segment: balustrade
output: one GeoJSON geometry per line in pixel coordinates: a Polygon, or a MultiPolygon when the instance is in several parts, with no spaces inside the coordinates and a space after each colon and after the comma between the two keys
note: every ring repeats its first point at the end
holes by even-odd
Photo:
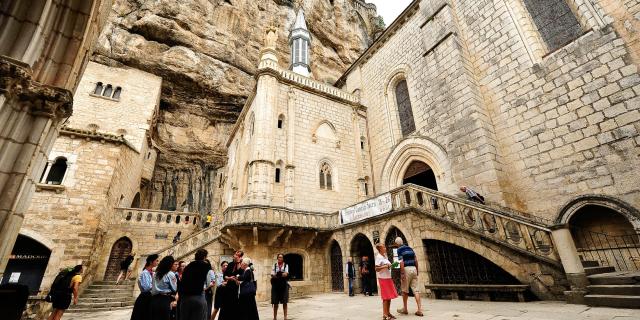
{"type": "Polygon", "coordinates": [[[297,211],[279,207],[255,206],[240,206],[228,208],[223,214],[223,223],[225,226],[234,225],[251,224],[272,225],[276,225],[305,228],[320,230],[329,230],[338,225],[338,215],[331,213],[330,214],[302,211],[297,211]]]}
{"type": "Polygon", "coordinates": [[[200,214],[198,213],[156,210],[137,208],[116,208],[116,213],[112,223],[117,224],[136,224],[159,225],[164,225],[176,228],[182,228],[186,229],[195,228],[200,222],[200,214]]]}
{"type": "Polygon", "coordinates": [[[537,221],[518,216],[479,204],[454,197],[415,185],[406,185],[391,191],[393,210],[398,211],[411,208],[423,214],[430,215],[482,236],[487,237],[494,241],[512,248],[527,252],[545,260],[559,262],[551,237],[551,230],[545,225],[537,221]]]}

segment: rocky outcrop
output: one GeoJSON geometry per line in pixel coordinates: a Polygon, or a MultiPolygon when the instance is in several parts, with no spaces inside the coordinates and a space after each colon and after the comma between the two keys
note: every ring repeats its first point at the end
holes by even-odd
{"type": "MultiPolygon", "coordinates": [[[[202,184],[218,168],[224,165],[226,152],[225,145],[230,129],[255,83],[253,76],[256,69],[265,28],[274,24],[279,30],[278,48],[282,65],[287,65],[289,61],[288,33],[295,17],[294,0],[115,0],[109,20],[99,39],[93,60],[104,64],[137,68],[161,76],[163,80],[161,103],[153,134],[154,146],[160,151],[152,183],[143,191],[151,196],[150,202],[156,208],[171,209],[184,203],[193,209],[203,212],[210,210],[214,196],[202,184]],[[194,192],[205,198],[195,199],[194,192]]],[[[380,31],[374,11],[361,0],[310,0],[301,2],[307,16],[307,23],[312,34],[312,60],[313,78],[332,83],[363,52],[372,40],[372,35],[380,31]]]]}

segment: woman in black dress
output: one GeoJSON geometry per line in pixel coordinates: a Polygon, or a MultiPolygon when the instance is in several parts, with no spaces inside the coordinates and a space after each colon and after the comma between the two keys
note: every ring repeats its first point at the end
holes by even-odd
{"type": "Polygon", "coordinates": [[[224,280],[226,283],[222,300],[223,307],[221,308],[218,320],[236,320],[239,313],[238,298],[238,284],[237,280],[243,271],[240,267],[244,253],[241,251],[234,252],[234,261],[229,263],[223,275],[224,280]]]}
{"type": "Polygon", "coordinates": [[[253,272],[249,266],[251,263],[251,259],[244,257],[239,267],[244,271],[238,278],[240,288],[239,299],[239,320],[259,320],[258,310],[256,300],[256,293],[255,278],[253,272]]]}

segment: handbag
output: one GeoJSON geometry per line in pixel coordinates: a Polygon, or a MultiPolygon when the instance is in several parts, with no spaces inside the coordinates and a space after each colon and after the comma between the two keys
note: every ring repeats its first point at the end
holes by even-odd
{"type": "Polygon", "coordinates": [[[239,295],[255,295],[257,290],[256,289],[255,280],[252,272],[251,275],[251,279],[247,279],[242,281],[242,282],[239,289],[239,295]]]}

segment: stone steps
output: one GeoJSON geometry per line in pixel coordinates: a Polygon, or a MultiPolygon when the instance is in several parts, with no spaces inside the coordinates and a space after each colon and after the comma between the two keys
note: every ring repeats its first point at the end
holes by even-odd
{"type": "Polygon", "coordinates": [[[592,295],[590,294],[585,296],[586,303],[590,306],[603,307],[626,308],[640,308],[640,296],[635,295],[631,296],[623,295],[592,295]]]}
{"type": "Polygon", "coordinates": [[[585,267],[584,269],[587,276],[599,274],[615,272],[615,268],[614,267],[606,266],[597,266],[595,267],[585,267]]]}
{"type": "Polygon", "coordinates": [[[584,298],[587,305],[592,306],[624,308],[640,308],[640,272],[636,271],[634,272],[614,272],[598,274],[587,276],[591,284],[587,288],[589,293],[584,298]]]}
{"type": "Polygon", "coordinates": [[[83,291],[79,298],[78,304],[70,307],[68,312],[87,312],[106,311],[129,308],[134,304],[135,300],[133,296],[133,290],[134,282],[128,281],[117,285],[111,281],[96,281],[83,291]]]}
{"type": "Polygon", "coordinates": [[[590,294],[599,295],[619,295],[634,296],[632,295],[640,296],[640,285],[591,285],[587,287],[590,294]]]}

